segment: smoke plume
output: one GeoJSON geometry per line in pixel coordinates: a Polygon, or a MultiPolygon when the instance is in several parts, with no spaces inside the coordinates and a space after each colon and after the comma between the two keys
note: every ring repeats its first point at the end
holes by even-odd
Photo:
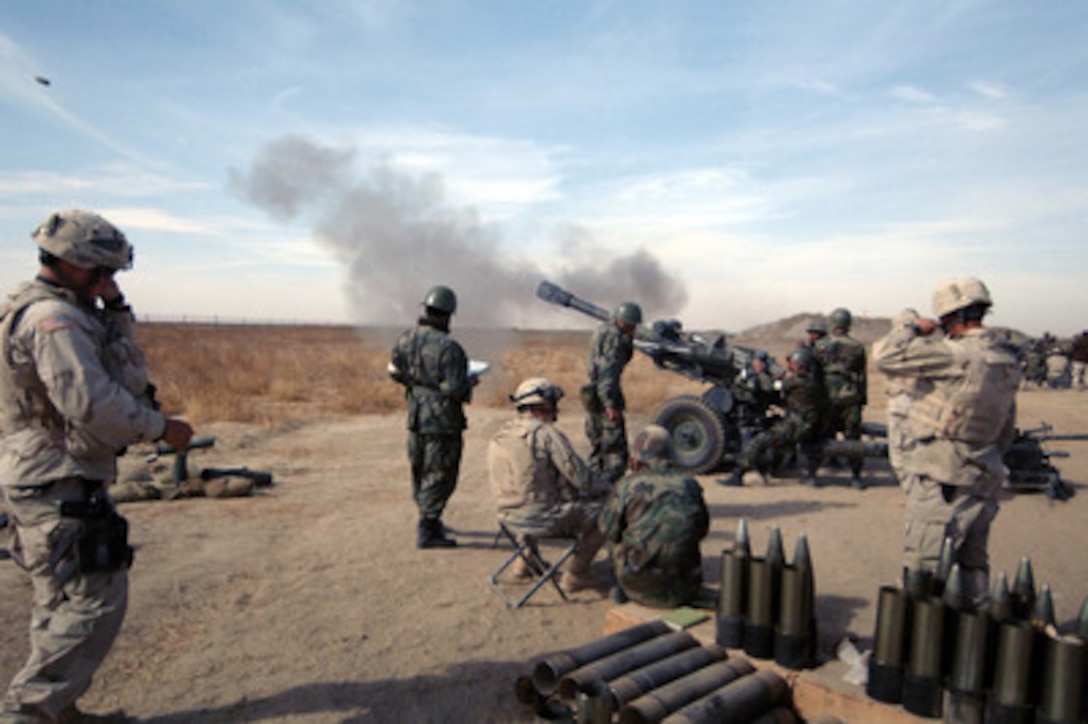
{"type": "MultiPolygon", "coordinates": [[[[481,327],[542,325],[548,318],[564,323],[563,313],[535,298],[536,286],[545,276],[538,264],[505,249],[498,229],[482,220],[473,208],[453,208],[446,200],[442,176],[435,173],[414,178],[380,162],[360,172],[353,149],[326,147],[299,136],[287,136],[265,145],[245,171],[231,170],[231,187],[241,197],[281,221],[301,220],[311,225],[315,240],[345,266],[344,284],[354,321],[363,324],[400,324],[414,319],[425,291],[435,284],[447,284],[459,293],[458,324],[481,327]]],[[[640,302],[649,316],[675,314],[688,299],[683,284],[668,274],[651,254],[641,248],[621,257],[603,258],[588,235],[574,227],[557,232],[556,257],[565,261],[549,266],[551,280],[599,305],[609,307],[628,299],[640,302]]],[[[566,310],[565,322],[574,323],[577,314],[566,310]]]]}

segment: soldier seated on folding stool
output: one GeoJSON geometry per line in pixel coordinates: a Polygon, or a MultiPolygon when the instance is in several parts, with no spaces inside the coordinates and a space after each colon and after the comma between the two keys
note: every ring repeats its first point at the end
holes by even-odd
{"type": "MultiPolygon", "coordinates": [[[[611,489],[607,482],[591,470],[575,450],[566,435],[555,426],[563,390],[545,378],[529,378],[521,383],[509,398],[516,407],[517,416],[505,424],[490,441],[488,453],[489,474],[500,521],[521,540],[530,535],[539,538],[568,536],[578,538],[578,545],[560,582],[565,592],[593,587],[596,583],[590,573],[590,565],[605,539],[597,527],[597,518],[605,497],[611,489]]],[[[534,573],[529,563],[519,559],[514,570],[522,579],[532,578],[534,573]]]]}

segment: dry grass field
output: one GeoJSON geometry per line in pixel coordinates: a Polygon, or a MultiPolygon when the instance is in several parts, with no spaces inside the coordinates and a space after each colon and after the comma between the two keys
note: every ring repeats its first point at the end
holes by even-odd
{"type": "MultiPolygon", "coordinates": [[[[170,414],[179,414],[198,425],[215,420],[272,425],[329,415],[382,414],[403,409],[403,388],[392,382],[385,371],[397,330],[359,330],[349,327],[195,325],[156,323],[139,327],[139,341],[146,354],[153,379],[159,386],[158,396],[170,414]]],[[[577,390],[584,382],[589,332],[470,330],[463,334],[454,328],[453,336],[462,341],[469,356],[490,362],[492,366],[475,393],[475,407],[501,407],[518,382],[529,376],[548,376],[568,392],[568,404],[575,404],[577,390]]],[[[650,410],[668,396],[701,390],[702,386],[676,375],[662,373],[644,356],[638,354],[625,373],[625,388],[631,410],[650,410]]]]}

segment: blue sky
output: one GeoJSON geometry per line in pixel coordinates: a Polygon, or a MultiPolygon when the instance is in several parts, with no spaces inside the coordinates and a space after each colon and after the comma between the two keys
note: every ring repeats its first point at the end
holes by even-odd
{"type": "Polygon", "coordinates": [[[1069,335],[1088,326],[1088,5],[1082,2],[795,0],[756,2],[389,0],[351,2],[38,0],[0,3],[0,282],[8,289],[37,269],[28,232],[56,207],[94,208],[122,228],[136,247],[136,268],[121,280],[137,310],[149,315],[394,324],[410,323],[429,284],[449,283],[459,291],[461,325],[574,326],[582,319],[534,299],[536,281],[551,277],[605,307],[632,297],[652,316],[679,316],[688,328],[742,329],[795,313],[848,307],[857,314],[884,316],[910,305],[928,311],[933,288],[944,278],[969,273],[985,279],[996,300],[991,323],[1069,335]]]}

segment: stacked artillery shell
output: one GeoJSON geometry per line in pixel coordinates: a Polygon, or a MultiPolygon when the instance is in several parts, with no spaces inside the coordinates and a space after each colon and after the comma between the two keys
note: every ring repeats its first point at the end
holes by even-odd
{"type": "Polygon", "coordinates": [[[785,559],[780,530],[776,527],[772,529],[768,542],[766,557],[753,557],[749,560],[748,581],[747,614],[744,630],[744,650],[748,655],[758,659],[770,659],[774,658],[775,627],[778,620],[781,573],[785,563],[785,559]]]}
{"type": "Polygon", "coordinates": [[[678,631],[660,635],[590,662],[563,675],[559,682],[558,691],[561,698],[571,699],[595,681],[607,682],[646,665],[691,648],[698,646],[697,640],[687,631],[678,631]]]}
{"type": "Polygon", "coordinates": [[[999,625],[998,641],[996,653],[996,666],[992,690],[987,705],[986,720],[1006,724],[1027,724],[1033,721],[1033,704],[1031,700],[1031,674],[1035,629],[1026,621],[1012,619],[999,625]]]}
{"type": "Polygon", "coordinates": [[[532,682],[538,692],[546,697],[556,692],[561,676],[591,662],[671,631],[666,622],[655,620],[626,629],[582,646],[553,653],[539,659],[533,667],[532,682]]]}
{"type": "Polygon", "coordinates": [[[950,649],[948,653],[949,671],[947,683],[947,694],[944,704],[946,720],[956,722],[981,722],[984,716],[986,681],[986,667],[989,637],[989,618],[985,612],[973,610],[966,605],[962,585],[962,577],[957,563],[952,569],[946,581],[944,601],[947,608],[946,622],[950,627],[948,638],[950,649]]]}
{"type": "Polygon", "coordinates": [[[941,599],[932,596],[913,601],[909,654],[902,695],[903,707],[915,715],[926,717],[940,717],[942,710],[942,653],[944,614],[944,606],[941,599]]]}
{"type": "Polygon", "coordinates": [[[606,683],[601,680],[594,680],[579,688],[577,695],[577,702],[578,724],[611,724],[612,720],[613,706],[611,694],[606,683]]]}
{"type": "Polygon", "coordinates": [[[744,659],[736,659],[712,664],[657,688],[651,690],[620,709],[619,720],[621,724],[647,724],[660,721],[670,714],[741,677],[751,674],[756,670],[751,663],[744,659]]]}
{"type": "Polygon", "coordinates": [[[907,625],[910,600],[905,590],[891,586],[882,586],[879,592],[874,647],[869,663],[869,674],[866,687],[868,696],[882,702],[896,704],[901,702],[905,669],[907,658],[908,630],[907,625]]]}
{"type": "Polygon", "coordinates": [[[1088,646],[1081,638],[1074,636],[1050,637],[1046,642],[1043,681],[1036,721],[1040,724],[1077,724],[1085,720],[1086,714],[1085,674],[1088,669],[1088,646]]]}
{"type": "Polygon", "coordinates": [[[798,538],[792,564],[782,566],[780,573],[778,616],[774,644],[774,659],[779,665],[789,669],[801,669],[813,666],[816,660],[817,628],[815,613],[815,589],[813,569],[806,536],[802,534],[798,538]]]}
{"type": "Polygon", "coordinates": [[[716,621],[716,644],[730,648],[742,648],[744,640],[744,629],[747,606],[748,572],[751,555],[746,521],[742,518],[738,524],[738,529],[732,551],[722,551],[721,580],[716,621]]]}
{"type": "Polygon", "coordinates": [[[613,699],[614,707],[617,711],[626,704],[649,691],[662,686],[711,664],[725,660],[727,656],[726,649],[717,645],[689,649],[634,670],[609,682],[609,686],[613,699]]]}
{"type": "Polygon", "coordinates": [[[750,675],[744,676],[689,704],[665,718],[661,724],[715,724],[719,722],[750,722],[787,704],[790,697],[790,689],[788,683],[774,671],[765,670],[750,675]]]}

